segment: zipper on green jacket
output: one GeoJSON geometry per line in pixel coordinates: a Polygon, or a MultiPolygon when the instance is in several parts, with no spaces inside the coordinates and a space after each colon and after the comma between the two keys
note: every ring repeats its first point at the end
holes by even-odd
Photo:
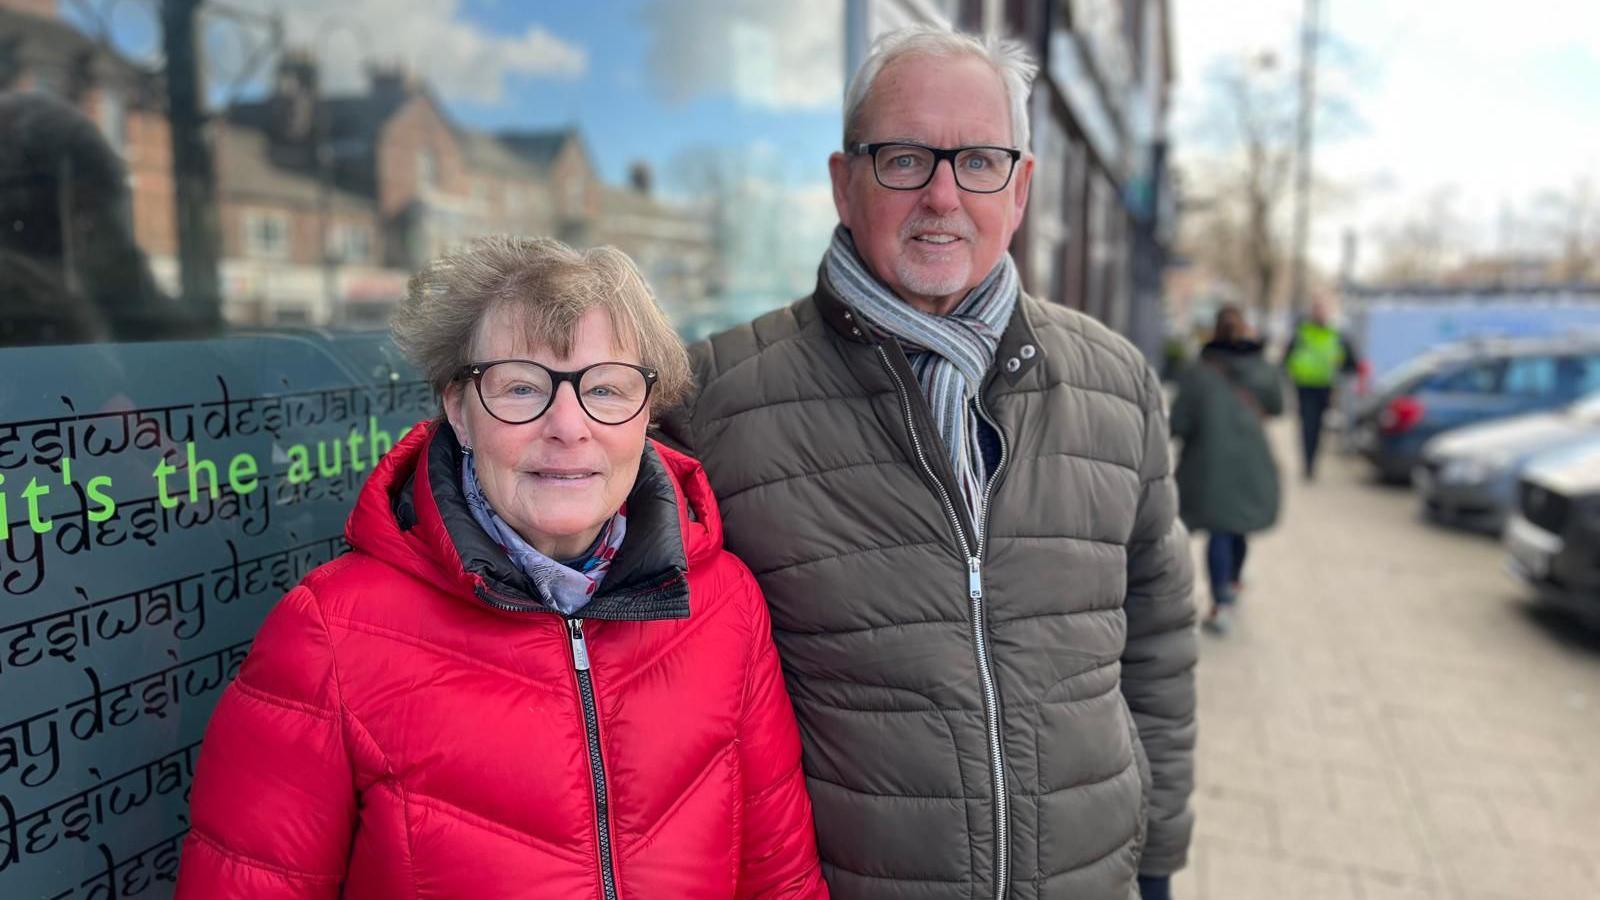
{"type": "Polygon", "coordinates": [[[988,503],[993,489],[1006,465],[1008,452],[1004,434],[987,416],[978,402],[974,401],[974,410],[993,426],[1001,442],[1001,459],[987,483],[978,513],[976,546],[970,541],[952,499],[952,491],[936,475],[912,416],[911,396],[904,380],[894,366],[882,343],[876,349],[896,386],[904,420],[918,462],[935,487],[944,511],[952,526],[968,569],[967,592],[975,654],[983,699],[991,769],[992,788],[995,798],[996,859],[994,893],[995,900],[1006,900],[1009,884],[1009,796],[1000,726],[1000,702],[988,640],[982,574],[982,557],[986,540],[988,503]]]}

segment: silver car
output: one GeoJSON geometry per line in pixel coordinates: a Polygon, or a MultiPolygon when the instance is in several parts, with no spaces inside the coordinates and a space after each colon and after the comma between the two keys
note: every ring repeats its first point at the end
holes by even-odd
{"type": "Polygon", "coordinates": [[[1533,588],[1541,600],[1577,614],[1590,625],[1600,626],[1600,446],[1545,454],[1529,465],[1519,485],[1517,504],[1505,530],[1504,543],[1508,553],[1507,568],[1516,578],[1533,588]]]}
{"type": "Polygon", "coordinates": [[[1435,521],[1499,535],[1516,503],[1519,478],[1532,461],[1544,454],[1600,446],[1600,391],[1555,412],[1534,413],[1458,429],[1433,438],[1424,446],[1420,462],[1413,473],[1413,483],[1422,500],[1425,514],[1435,521]]]}

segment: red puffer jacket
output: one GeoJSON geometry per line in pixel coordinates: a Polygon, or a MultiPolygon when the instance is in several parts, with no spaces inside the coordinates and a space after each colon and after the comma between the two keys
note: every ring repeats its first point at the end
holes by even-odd
{"type": "Polygon", "coordinates": [[[261,627],[247,661],[214,712],[200,755],[176,895],[183,900],[242,898],[622,898],[626,900],[744,897],[826,898],[817,860],[810,807],[801,776],[797,730],[770,636],[766,607],[750,571],[722,547],[721,522],[707,480],[696,461],[651,443],[629,500],[626,541],[595,598],[571,622],[535,603],[531,586],[472,520],[459,486],[459,448],[449,427],[421,426],[395,447],[370,477],[346,526],[354,551],[317,569],[279,603],[261,627]]]}

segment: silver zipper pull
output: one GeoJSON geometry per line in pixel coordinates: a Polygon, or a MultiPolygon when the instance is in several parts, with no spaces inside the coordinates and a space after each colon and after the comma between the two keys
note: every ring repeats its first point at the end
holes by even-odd
{"type": "Polygon", "coordinates": [[[590,663],[581,619],[573,618],[567,620],[569,636],[576,670],[585,671],[590,670],[590,663]]]}
{"type": "Polygon", "coordinates": [[[969,598],[976,600],[983,599],[983,589],[980,559],[974,556],[968,558],[969,580],[969,598]]]}

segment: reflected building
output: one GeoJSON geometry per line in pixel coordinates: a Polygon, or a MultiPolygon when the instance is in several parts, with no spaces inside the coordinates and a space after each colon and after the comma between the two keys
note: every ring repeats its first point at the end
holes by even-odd
{"type": "MultiPolygon", "coordinates": [[[[579,128],[483,132],[457,121],[428,84],[394,67],[373,67],[359,92],[329,93],[309,54],[282,52],[259,95],[216,112],[206,127],[214,153],[224,317],[236,325],[377,326],[384,321],[411,273],[432,257],[481,233],[551,234],[576,245],[613,243],[635,257],[671,313],[689,335],[703,334],[791,300],[810,287],[835,216],[817,158],[815,185],[750,151],[703,154],[686,146],[696,183],[660,186],[649,167],[636,168],[625,185],[604,184],[579,128]]],[[[873,36],[907,23],[933,21],[977,32],[1003,32],[1023,39],[1043,65],[1029,103],[1036,166],[1028,213],[1011,246],[1029,291],[1098,317],[1154,355],[1161,341],[1161,279],[1173,238],[1175,198],[1167,162],[1167,108],[1172,77],[1170,0],[846,0],[841,31],[845,75],[861,62],[873,36]]],[[[95,123],[128,170],[134,234],[161,285],[176,294],[179,282],[171,146],[161,74],[124,57],[62,19],[54,0],[0,0],[0,90],[40,91],[61,97],[95,123]]],[[[772,51],[785,49],[769,31],[734,23],[727,37],[734,83],[756,100],[781,91],[772,51]]]]}
{"type": "Polygon", "coordinates": [[[129,134],[142,135],[159,108],[152,93],[157,86],[141,69],[55,22],[25,9],[0,8],[0,346],[130,340],[202,335],[206,327],[178,299],[157,285],[148,256],[135,235],[136,213],[147,208],[163,182],[150,170],[162,147],[128,142],[129,134]]]}
{"type": "Polygon", "coordinates": [[[628,187],[601,186],[599,190],[599,211],[593,243],[614,246],[633,257],[670,319],[680,325],[701,320],[718,308],[724,292],[717,280],[717,255],[712,224],[706,212],[667,202],[657,195],[653,171],[647,163],[637,162],[630,167],[628,187]]]}
{"type": "Polygon", "coordinates": [[[288,54],[280,61],[272,93],[261,101],[233,104],[225,112],[217,163],[226,230],[233,241],[224,268],[233,322],[381,325],[404,290],[407,276],[429,260],[479,235],[493,233],[554,234],[581,245],[588,235],[596,206],[588,161],[575,134],[546,142],[554,153],[530,153],[494,135],[460,127],[426,85],[397,68],[373,67],[363,94],[322,96],[315,62],[305,55],[288,54]],[[251,302],[270,304],[258,318],[251,302]],[[253,279],[276,278],[270,287],[253,279]]]}
{"type": "Polygon", "coordinates": [[[134,232],[139,245],[153,260],[175,257],[177,242],[174,214],[171,142],[165,114],[164,88],[160,75],[96,41],[58,16],[56,0],[0,0],[0,92],[40,92],[69,104],[94,123],[110,148],[120,156],[127,173],[134,232]]]}
{"type": "MultiPolygon", "coordinates": [[[[282,52],[262,98],[231,104],[211,117],[206,129],[214,156],[224,320],[236,326],[319,326],[382,327],[411,274],[429,260],[481,234],[552,235],[576,246],[614,243],[635,258],[674,316],[698,316],[718,296],[711,225],[704,209],[654,195],[647,169],[622,188],[603,184],[577,128],[491,132],[471,129],[454,120],[427,84],[396,67],[370,67],[361,93],[331,95],[322,90],[317,63],[308,53],[282,52]]],[[[165,115],[161,74],[129,60],[61,18],[54,0],[0,0],[0,91],[38,91],[58,97],[94,121],[128,170],[133,234],[159,284],[176,295],[179,285],[170,130],[165,115]]]]}

